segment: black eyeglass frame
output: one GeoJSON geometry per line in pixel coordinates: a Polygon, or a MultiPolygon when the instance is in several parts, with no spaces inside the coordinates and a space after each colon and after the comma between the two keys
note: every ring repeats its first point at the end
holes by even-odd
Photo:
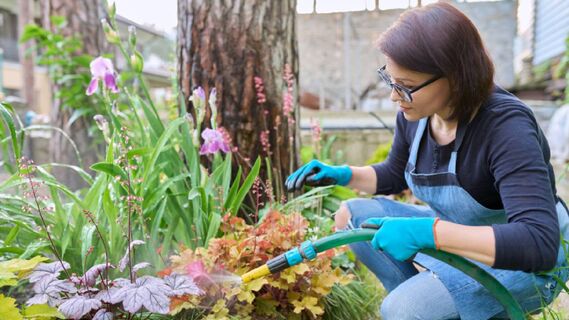
{"type": "Polygon", "coordinates": [[[406,88],[406,87],[396,83],[393,83],[389,75],[386,71],[386,64],[380,68],[376,69],[379,76],[392,90],[394,89],[403,100],[407,102],[413,102],[412,94],[443,77],[442,75],[436,75],[428,80],[417,86],[412,89],[406,88]]]}

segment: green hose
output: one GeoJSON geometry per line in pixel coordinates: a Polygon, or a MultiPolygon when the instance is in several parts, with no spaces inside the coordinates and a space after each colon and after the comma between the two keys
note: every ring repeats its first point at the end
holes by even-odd
{"type": "MultiPolygon", "coordinates": [[[[430,249],[424,249],[421,252],[448,264],[463,272],[477,281],[489,291],[502,305],[505,309],[510,319],[523,320],[525,316],[522,308],[507,289],[491,275],[470,261],[461,257],[447,252],[430,249]]],[[[339,232],[317,240],[312,243],[314,248],[317,253],[325,251],[333,248],[352,243],[364,241],[371,241],[377,230],[363,228],[339,232]]]]}
{"type": "MultiPolygon", "coordinates": [[[[267,275],[276,273],[307,260],[311,260],[316,258],[318,253],[340,246],[352,243],[372,240],[377,230],[371,226],[347,231],[338,232],[332,235],[313,241],[305,241],[299,246],[271,259],[265,264],[242,275],[242,281],[246,283],[253,280],[267,275]]],[[[450,253],[430,249],[426,249],[421,252],[448,264],[463,272],[477,281],[483,286],[502,304],[510,319],[521,320],[525,319],[523,309],[506,288],[491,275],[473,263],[466,259],[450,253]]]]}

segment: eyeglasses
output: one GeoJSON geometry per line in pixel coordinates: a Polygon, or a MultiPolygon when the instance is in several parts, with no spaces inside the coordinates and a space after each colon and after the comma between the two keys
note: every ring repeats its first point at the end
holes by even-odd
{"type": "Polygon", "coordinates": [[[412,88],[408,88],[396,83],[392,83],[390,75],[386,72],[386,65],[385,65],[377,70],[379,77],[393,90],[395,90],[402,99],[407,102],[413,102],[412,94],[417,91],[443,77],[440,75],[434,76],[434,77],[419,85],[412,88]]]}

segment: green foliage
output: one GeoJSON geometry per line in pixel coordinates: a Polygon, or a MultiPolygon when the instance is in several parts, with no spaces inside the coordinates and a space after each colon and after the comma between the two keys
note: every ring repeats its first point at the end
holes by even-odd
{"type": "Polygon", "coordinates": [[[21,146],[23,143],[23,133],[16,134],[16,125],[12,116],[15,112],[12,106],[6,102],[0,101],[0,113],[2,120],[0,123],[0,141],[3,158],[1,165],[5,168],[7,172],[12,173],[16,172],[16,166],[13,165],[13,162],[21,157],[21,146]],[[12,153],[8,150],[9,143],[11,143],[12,153]],[[13,156],[12,160],[9,156],[13,156]]]}
{"type": "MultiPolygon", "coordinates": [[[[107,260],[118,261],[130,241],[144,238],[146,245],[136,250],[136,258],[148,261],[157,268],[164,266],[164,257],[178,245],[194,248],[204,246],[217,235],[222,215],[228,212],[236,214],[259,172],[260,158],[245,178],[239,166],[236,181],[231,180],[233,155],[213,155],[213,169],[209,173],[201,163],[199,132],[184,114],[168,122],[161,120],[139,70],[121,71],[137,78],[142,94],[129,91],[122,79],[117,80],[120,90],[118,94],[103,90],[102,94],[86,98],[85,91],[89,79],[88,70],[90,57],[72,55],[81,45],[79,41],[30,25],[27,29],[21,41],[34,39],[43,50],[39,63],[49,65],[51,77],[58,85],[57,95],[66,105],[92,107],[91,111],[77,110],[71,118],[100,113],[98,126],[107,143],[104,160],[92,166],[95,176],[91,177],[81,168],[63,164],[31,165],[33,173],[27,176],[8,157],[19,160],[24,135],[30,130],[17,128],[14,123],[17,118],[9,105],[4,104],[0,107],[2,143],[5,166],[12,165],[11,176],[0,184],[0,256],[25,258],[37,253],[56,253],[71,264],[71,271],[83,274],[90,266],[107,260]],[[58,182],[50,172],[51,166],[65,166],[81,175],[89,187],[77,192],[58,182]],[[51,235],[54,248],[50,247],[45,223],[51,235]]],[[[126,59],[135,52],[133,46],[125,47],[120,41],[117,46],[126,59]]],[[[66,22],[56,18],[55,24],[60,28],[66,22]]]]}
{"type": "Polygon", "coordinates": [[[561,79],[565,79],[565,90],[564,94],[565,98],[565,103],[569,103],[569,47],[569,33],[565,40],[566,48],[565,52],[555,70],[554,77],[561,79]]]}
{"type": "MultiPolygon", "coordinates": [[[[31,50],[38,52],[37,63],[47,68],[50,80],[55,87],[54,96],[59,102],[61,110],[72,110],[72,114],[67,123],[68,127],[80,118],[92,119],[94,115],[102,112],[103,108],[99,98],[86,96],[85,91],[90,79],[88,69],[93,57],[85,54],[76,54],[82,51],[82,41],[76,37],[63,35],[60,31],[68,24],[63,17],[54,16],[50,19],[55,30],[52,32],[35,24],[30,24],[26,26],[20,39],[21,43],[35,40],[35,46],[31,50]]],[[[96,136],[95,125],[89,131],[96,136]]]]}
{"type": "Polygon", "coordinates": [[[375,292],[379,292],[379,288],[364,282],[358,281],[354,281],[346,285],[342,286],[335,285],[332,289],[331,293],[325,298],[325,312],[323,316],[324,320],[341,319],[379,319],[378,313],[379,309],[380,296],[375,292]]]}
{"type": "Polygon", "coordinates": [[[366,161],[366,165],[370,165],[382,162],[386,160],[390,150],[391,150],[392,142],[390,142],[379,145],[374,152],[371,158],[366,161]]]}
{"type": "MultiPolygon", "coordinates": [[[[145,240],[145,244],[132,250],[133,260],[150,262],[155,268],[163,268],[169,252],[185,247],[192,254],[208,252],[211,262],[231,266],[235,272],[244,271],[243,267],[266,262],[267,252],[277,254],[299,241],[333,232],[331,214],[337,210],[341,201],[358,195],[344,186],[312,188],[302,195],[284,203],[273,201],[261,209],[259,227],[242,225],[242,233],[230,235],[229,228],[239,225],[236,215],[243,207],[243,201],[257,181],[262,159],[257,159],[246,176],[240,166],[233,167],[234,158],[231,153],[206,156],[200,154],[200,120],[195,123],[188,114],[177,115],[166,121],[161,119],[141,73],[142,60],[135,47],[136,39],[135,32],[130,34],[127,47],[122,42],[112,14],[111,21],[105,24],[107,36],[117,47],[128,65],[118,80],[119,94],[104,90],[101,94],[86,97],[85,90],[90,79],[88,68],[92,57],[74,55],[82,45],[77,39],[50,32],[35,25],[28,26],[20,41],[35,40],[41,50],[38,63],[45,65],[57,87],[56,96],[65,108],[74,108],[69,122],[98,114],[97,126],[91,127],[93,133],[98,129],[105,151],[103,159],[91,167],[96,175],[90,176],[84,168],[63,164],[34,165],[21,159],[24,137],[32,130],[47,128],[23,127],[9,104],[0,104],[0,139],[5,169],[11,175],[0,183],[0,257],[26,259],[38,254],[55,255],[70,263],[72,272],[83,274],[93,265],[119,261],[132,240],[145,240]],[[50,172],[53,166],[63,166],[79,174],[88,186],[76,192],[58,181],[50,172]],[[277,241],[256,242],[259,229],[265,228],[265,236],[281,237],[277,241]],[[283,230],[283,222],[294,217],[299,224],[283,230]],[[274,211],[294,213],[280,220],[275,218],[274,211]],[[210,172],[201,164],[205,159],[213,165],[210,172]],[[307,224],[300,218],[293,212],[302,212],[308,220],[307,224]],[[126,87],[134,79],[139,87],[126,87]],[[291,241],[291,234],[301,233],[291,241]],[[221,220],[224,216],[234,223],[221,220]]],[[[352,276],[342,272],[353,268],[353,257],[329,255],[313,263],[314,273],[304,266],[289,270],[277,278],[232,292],[228,299],[206,307],[216,316],[234,310],[239,316],[253,313],[252,307],[269,314],[285,314],[290,317],[315,316],[337,307],[352,317],[357,311],[364,315],[372,314],[368,305],[355,303],[354,299],[361,300],[368,288],[360,281],[345,287],[334,287],[334,283],[346,284],[352,276]],[[273,291],[289,293],[276,299],[271,298],[268,287],[273,291]],[[235,310],[227,306],[236,301],[243,306],[235,310]],[[307,278],[313,283],[307,288],[307,278]],[[324,297],[331,292],[330,299],[324,297]]],[[[331,150],[336,137],[330,137],[316,147],[317,152],[303,150],[303,154],[329,162],[340,161],[342,154],[337,152],[333,161],[331,150]]],[[[16,311],[21,317],[58,317],[38,307],[16,311]]],[[[20,274],[0,270],[0,283],[8,287],[18,284],[20,274]]],[[[15,315],[13,301],[5,299],[6,314],[15,315]]],[[[67,23],[61,18],[53,18],[54,25],[60,29],[67,23]]]]}
{"type": "Polygon", "coordinates": [[[548,79],[545,78],[550,76],[551,68],[551,60],[546,60],[538,65],[534,66],[532,71],[534,76],[534,82],[538,83],[546,80],[548,79]]]}

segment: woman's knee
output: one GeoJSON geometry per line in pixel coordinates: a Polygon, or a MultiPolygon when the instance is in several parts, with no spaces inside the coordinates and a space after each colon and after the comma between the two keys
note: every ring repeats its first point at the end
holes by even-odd
{"type": "Polygon", "coordinates": [[[452,297],[442,282],[430,272],[422,272],[402,283],[388,294],[383,301],[381,307],[381,314],[383,319],[399,319],[403,320],[408,319],[431,319],[435,320],[448,319],[457,319],[459,316],[452,297]]]}
{"type": "Polygon", "coordinates": [[[374,198],[369,199],[367,198],[355,198],[342,202],[341,209],[343,206],[343,218],[347,221],[351,222],[352,226],[357,228],[369,218],[382,217],[387,215],[387,213],[383,206],[381,202],[381,198],[378,199],[374,198]]]}
{"type": "Polygon", "coordinates": [[[423,312],[415,309],[415,304],[421,302],[415,301],[410,301],[409,295],[401,292],[396,289],[389,294],[385,297],[381,305],[380,311],[382,319],[390,320],[431,319],[430,317],[424,315],[423,312]]]}

